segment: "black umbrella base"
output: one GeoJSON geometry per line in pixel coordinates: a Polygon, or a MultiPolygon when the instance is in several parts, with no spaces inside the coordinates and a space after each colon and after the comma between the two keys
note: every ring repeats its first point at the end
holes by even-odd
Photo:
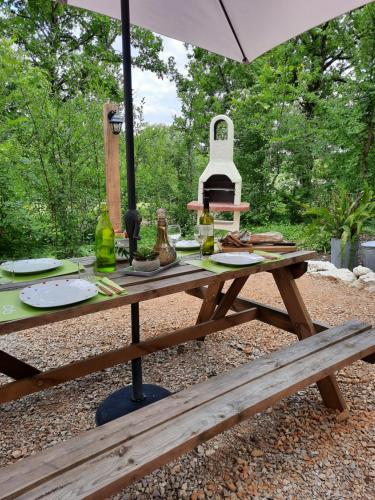
{"type": "Polygon", "coordinates": [[[165,398],[171,394],[171,392],[164,388],[150,384],[144,384],[142,387],[142,391],[145,397],[140,401],[135,401],[132,399],[133,393],[131,385],[118,390],[113,393],[102,402],[98,408],[96,414],[96,424],[99,426],[151,404],[157,401],[165,398]]]}

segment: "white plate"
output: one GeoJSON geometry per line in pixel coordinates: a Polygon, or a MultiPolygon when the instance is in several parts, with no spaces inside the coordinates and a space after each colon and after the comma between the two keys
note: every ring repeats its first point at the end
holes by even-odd
{"type": "Polygon", "coordinates": [[[41,258],[37,259],[30,259],[4,262],[1,266],[2,269],[8,272],[13,272],[16,274],[29,274],[46,271],[52,270],[57,268],[62,265],[62,262],[59,260],[51,258],[41,258]]]}
{"type": "Polygon", "coordinates": [[[244,266],[254,264],[265,260],[264,257],[248,253],[238,252],[229,252],[227,253],[220,253],[210,256],[210,260],[220,264],[226,265],[237,266],[244,266]]]}
{"type": "Polygon", "coordinates": [[[94,284],[82,279],[60,279],[36,284],[26,287],[20,292],[20,300],[28,305],[39,308],[47,308],[65,306],[87,300],[97,295],[97,289],[94,284]]]}
{"type": "Polygon", "coordinates": [[[200,248],[198,243],[194,240],[181,240],[176,243],[175,248],[179,250],[199,249],[200,248]]]}

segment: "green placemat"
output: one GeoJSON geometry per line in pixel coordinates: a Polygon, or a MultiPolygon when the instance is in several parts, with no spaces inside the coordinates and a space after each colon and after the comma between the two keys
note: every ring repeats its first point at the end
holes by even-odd
{"type": "MultiPolygon", "coordinates": [[[[34,280],[76,273],[78,272],[78,264],[69,260],[62,260],[63,265],[58,268],[50,271],[39,273],[23,275],[14,275],[14,279],[13,282],[18,283],[34,281],[34,280]]],[[[12,282],[11,275],[5,271],[0,268],[0,279],[1,283],[8,283],[12,282]]],[[[82,272],[84,268],[80,263],[79,267],[82,272]]]]}
{"type": "Polygon", "coordinates": [[[208,271],[218,274],[226,272],[244,268],[250,266],[227,266],[220,264],[215,263],[208,259],[199,260],[197,259],[186,260],[185,262],[194,266],[199,267],[208,271]]]}
{"type": "MultiPolygon", "coordinates": [[[[19,299],[20,289],[16,290],[6,291],[0,292],[0,322],[17,320],[29,317],[32,317],[41,315],[64,308],[58,308],[42,309],[34,308],[25,304],[19,299]]],[[[85,303],[96,303],[111,299],[120,296],[116,294],[112,297],[98,294],[98,295],[84,302],[85,303]]]]}
{"type": "MultiPolygon", "coordinates": [[[[226,272],[240,269],[244,269],[252,266],[253,265],[260,264],[268,262],[272,262],[268,258],[263,261],[249,265],[245,266],[228,266],[212,262],[209,258],[201,260],[193,259],[186,261],[187,263],[204,269],[208,271],[213,272],[218,274],[226,272]]],[[[276,257],[277,258],[271,260],[275,261],[282,260],[282,255],[273,253],[260,251],[256,251],[255,253],[260,256],[269,255],[276,257]]]]}

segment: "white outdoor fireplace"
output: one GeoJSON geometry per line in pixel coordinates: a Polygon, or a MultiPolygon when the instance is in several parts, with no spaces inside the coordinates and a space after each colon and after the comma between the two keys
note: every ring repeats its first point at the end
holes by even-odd
{"type": "Polygon", "coordinates": [[[240,213],[248,211],[249,207],[248,203],[241,202],[241,193],[242,179],[233,161],[234,128],[232,120],[228,117],[224,115],[219,115],[212,119],[210,126],[210,155],[209,162],[199,179],[198,192],[198,200],[188,203],[187,209],[197,211],[198,222],[203,210],[203,193],[209,197],[210,205],[210,211],[214,213],[225,212],[232,213],[232,220],[215,219],[214,226],[217,229],[224,229],[230,231],[239,230],[240,224],[240,213]],[[218,139],[218,126],[224,122],[226,125],[226,139],[218,139]]]}

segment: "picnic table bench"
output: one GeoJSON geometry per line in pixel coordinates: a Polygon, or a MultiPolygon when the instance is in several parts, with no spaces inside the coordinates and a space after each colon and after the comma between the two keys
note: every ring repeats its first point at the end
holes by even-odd
{"type": "Polygon", "coordinates": [[[8,401],[53,385],[187,341],[201,338],[221,330],[256,319],[296,334],[301,341],[168,397],[158,402],[27,458],[0,471],[0,498],[102,498],[115,492],[148,473],[257,412],[273,405],[276,401],[316,382],[326,406],[342,411],[346,406],[334,375],[335,371],[359,359],[373,360],[375,349],[375,329],[360,321],[354,321],[332,328],[311,320],[295,282],[308,269],[305,260],[314,256],[312,252],[301,251],[285,255],[283,259],[216,274],[188,265],[169,270],[151,280],[116,276],[115,281],[128,288],[128,295],[93,304],[85,304],[31,318],[0,324],[0,333],[19,330],[105,309],[182,291],[203,299],[196,324],[132,345],[42,373],[22,361],[3,353],[2,371],[13,375],[17,380],[0,388],[0,401],[8,401]],[[272,273],[286,308],[286,312],[238,296],[241,290],[251,274],[267,271],[272,273]],[[222,288],[228,280],[232,281],[225,293],[222,288]]]}

